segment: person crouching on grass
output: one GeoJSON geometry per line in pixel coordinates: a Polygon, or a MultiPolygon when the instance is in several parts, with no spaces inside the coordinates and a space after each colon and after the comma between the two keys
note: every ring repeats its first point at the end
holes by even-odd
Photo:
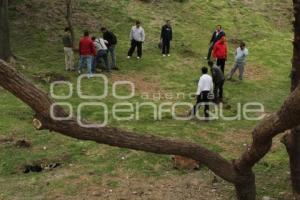
{"type": "Polygon", "coordinates": [[[97,51],[96,55],[94,59],[93,68],[93,72],[97,71],[96,70],[96,68],[102,58],[103,60],[106,68],[101,70],[104,71],[110,72],[110,66],[108,62],[108,49],[106,44],[108,44],[108,41],[107,41],[102,38],[91,37],[94,43],[95,47],[97,51]]]}
{"type": "Polygon", "coordinates": [[[209,110],[210,94],[212,94],[213,90],[213,81],[211,76],[209,75],[208,74],[208,68],[206,67],[202,67],[201,72],[202,70],[202,75],[198,83],[198,87],[196,95],[196,104],[193,109],[192,112],[192,116],[196,116],[197,110],[197,108],[198,110],[203,103],[204,105],[204,109],[205,121],[208,121],[209,119],[209,110]]]}
{"type": "Polygon", "coordinates": [[[223,102],[223,88],[225,80],[225,77],[222,71],[219,66],[218,66],[211,61],[209,61],[208,64],[211,70],[214,86],[214,101],[217,105],[218,104],[223,102]]]}

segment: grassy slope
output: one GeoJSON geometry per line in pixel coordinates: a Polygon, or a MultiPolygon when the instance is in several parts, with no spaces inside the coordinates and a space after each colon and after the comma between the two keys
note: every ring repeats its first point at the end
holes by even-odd
{"type": "MultiPolygon", "coordinates": [[[[119,39],[118,54],[118,64],[122,70],[116,74],[129,78],[133,73],[138,77],[143,77],[146,85],[158,86],[165,92],[195,92],[195,81],[198,77],[199,66],[205,64],[203,59],[207,50],[207,43],[214,25],[220,23],[224,25],[229,39],[244,39],[247,43],[251,53],[247,69],[259,74],[242,83],[227,83],[225,95],[233,106],[238,102],[258,101],[263,103],[269,112],[275,111],[288,93],[292,35],[284,13],[291,5],[285,1],[279,3],[274,0],[257,1],[252,4],[247,4],[240,1],[236,2],[218,1],[209,2],[198,0],[180,3],[169,0],[152,5],[131,0],[117,1],[94,0],[87,3],[80,2],[78,13],[89,18],[86,23],[78,18],[77,34],[87,27],[97,30],[100,23],[105,24],[118,34],[119,39]],[[147,36],[144,59],[138,62],[134,59],[127,61],[125,57],[128,46],[128,30],[136,18],[142,20],[147,36]],[[163,59],[155,47],[157,42],[161,25],[164,19],[172,19],[175,32],[175,39],[171,58],[163,59]],[[284,8],[282,14],[280,8],[284,8]]],[[[31,125],[32,111],[5,91],[0,88],[0,137],[12,136],[17,139],[25,138],[33,143],[33,148],[28,150],[16,149],[13,144],[0,144],[0,198],[8,199],[13,196],[20,198],[31,199],[40,195],[48,194],[52,191],[61,193],[66,196],[71,196],[85,184],[97,184],[102,175],[117,176],[120,171],[141,176],[156,176],[162,179],[171,168],[169,157],[136,152],[99,145],[92,142],[81,142],[55,134],[34,131],[31,125]],[[24,175],[19,171],[20,166],[39,160],[57,160],[63,155],[68,158],[64,161],[67,175],[52,181],[46,186],[45,173],[24,175]],[[89,172],[95,177],[87,183],[73,184],[72,181],[89,172]],[[121,160],[121,156],[126,156],[125,161],[121,160]],[[43,150],[44,145],[48,150],[43,150]]],[[[76,75],[63,72],[63,60],[59,35],[63,26],[64,21],[56,21],[57,11],[49,8],[55,8],[59,3],[54,1],[48,5],[48,9],[44,8],[43,1],[21,11],[33,11],[29,14],[12,13],[12,43],[14,52],[27,59],[22,63],[26,68],[18,67],[30,79],[34,80],[33,75],[51,72],[62,73],[76,83],[76,75]]],[[[161,121],[152,122],[150,110],[146,109],[140,121],[121,123],[111,119],[109,124],[138,132],[149,132],[164,136],[184,139],[200,143],[220,153],[228,158],[234,158],[244,150],[243,144],[249,142],[251,129],[256,122],[238,121],[229,122],[217,121],[208,124],[174,121],[167,117],[161,121]]],[[[290,190],[286,173],[288,169],[288,159],[282,145],[276,142],[275,148],[256,168],[259,195],[279,196],[279,192],[290,190]]],[[[86,91],[101,90],[94,79],[94,84],[85,84],[86,91]]],[[[226,68],[230,68],[233,61],[234,44],[230,44],[231,57],[226,68]]],[[[86,114],[91,119],[95,119],[96,115],[94,111],[87,109],[86,114]]],[[[111,96],[105,100],[110,106],[117,101],[111,96]]],[[[48,91],[50,86],[36,81],[39,86],[48,91]]],[[[79,98],[75,97],[70,101],[75,105],[81,102],[79,98]]],[[[174,176],[180,177],[185,173],[170,171],[174,176]]],[[[131,102],[142,101],[141,97],[135,97],[131,102]]],[[[235,114],[234,106],[227,114],[235,114]]],[[[231,189],[225,193],[232,193],[231,189]]]]}

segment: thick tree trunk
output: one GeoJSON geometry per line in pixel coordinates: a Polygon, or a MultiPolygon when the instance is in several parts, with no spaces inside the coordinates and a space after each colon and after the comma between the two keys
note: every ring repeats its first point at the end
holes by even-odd
{"type": "Polygon", "coordinates": [[[237,197],[238,200],[255,200],[256,198],[256,192],[255,177],[254,173],[251,171],[247,172],[242,173],[244,174],[240,174],[240,176],[243,176],[244,181],[240,182],[242,183],[235,184],[235,186],[237,197]]]}
{"type": "MultiPolygon", "coordinates": [[[[287,134],[283,137],[283,142],[286,146],[290,159],[290,165],[292,185],[295,198],[300,200],[300,126],[292,130],[287,134]]],[[[291,87],[291,91],[294,91],[298,85],[300,80],[300,0],[293,0],[294,6],[295,21],[294,22],[294,39],[293,46],[294,44],[293,57],[292,66],[291,79],[292,83],[291,87]]]]}
{"type": "Polygon", "coordinates": [[[2,59],[8,62],[11,56],[10,42],[9,33],[9,29],[8,10],[8,0],[0,0],[0,59],[2,59]]]}
{"type": "Polygon", "coordinates": [[[294,196],[296,200],[300,200],[300,162],[299,160],[300,150],[299,146],[300,142],[300,132],[299,127],[297,127],[288,132],[283,138],[282,141],[286,146],[287,151],[289,155],[290,163],[291,176],[292,186],[294,194],[294,196]]]}
{"type": "Polygon", "coordinates": [[[73,0],[65,0],[66,6],[66,12],[65,16],[68,26],[70,30],[71,35],[72,43],[73,48],[75,48],[75,32],[74,30],[72,17],[73,13],[73,0]]]}

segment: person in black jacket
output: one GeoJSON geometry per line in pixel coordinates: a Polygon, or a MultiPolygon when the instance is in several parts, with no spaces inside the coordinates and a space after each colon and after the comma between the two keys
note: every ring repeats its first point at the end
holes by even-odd
{"type": "Polygon", "coordinates": [[[162,27],[161,34],[162,49],[162,53],[165,58],[166,55],[170,56],[170,44],[172,40],[173,34],[170,20],[167,20],[165,25],[162,27]]]}
{"type": "Polygon", "coordinates": [[[116,66],[116,59],[115,50],[117,43],[117,39],[116,35],[112,32],[107,30],[107,28],[102,26],[101,31],[103,34],[103,39],[107,41],[108,41],[107,47],[108,49],[109,55],[110,53],[111,61],[110,68],[114,70],[118,70],[118,68],[116,66]]]}
{"type": "Polygon", "coordinates": [[[207,57],[208,62],[210,60],[213,48],[216,42],[220,40],[222,37],[226,36],[225,32],[223,30],[221,25],[217,25],[216,30],[214,32],[210,41],[210,44],[207,57]]]}

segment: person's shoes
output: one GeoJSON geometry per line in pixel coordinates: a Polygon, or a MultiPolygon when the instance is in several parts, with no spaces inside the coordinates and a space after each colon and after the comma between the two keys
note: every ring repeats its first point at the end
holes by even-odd
{"type": "Polygon", "coordinates": [[[141,59],[141,57],[137,57],[137,59],[141,59]]]}
{"type": "Polygon", "coordinates": [[[166,55],[169,57],[170,57],[170,54],[166,55]]]}
{"type": "Polygon", "coordinates": [[[78,74],[81,74],[81,70],[78,70],[78,74]]]}
{"type": "Polygon", "coordinates": [[[164,54],[161,56],[166,57],[166,55],[164,54]]]}
{"type": "Polygon", "coordinates": [[[89,74],[87,75],[88,79],[93,78],[95,76],[93,74],[89,74]]]}
{"type": "Polygon", "coordinates": [[[132,56],[127,56],[127,59],[130,59],[131,57],[132,56]]]}

